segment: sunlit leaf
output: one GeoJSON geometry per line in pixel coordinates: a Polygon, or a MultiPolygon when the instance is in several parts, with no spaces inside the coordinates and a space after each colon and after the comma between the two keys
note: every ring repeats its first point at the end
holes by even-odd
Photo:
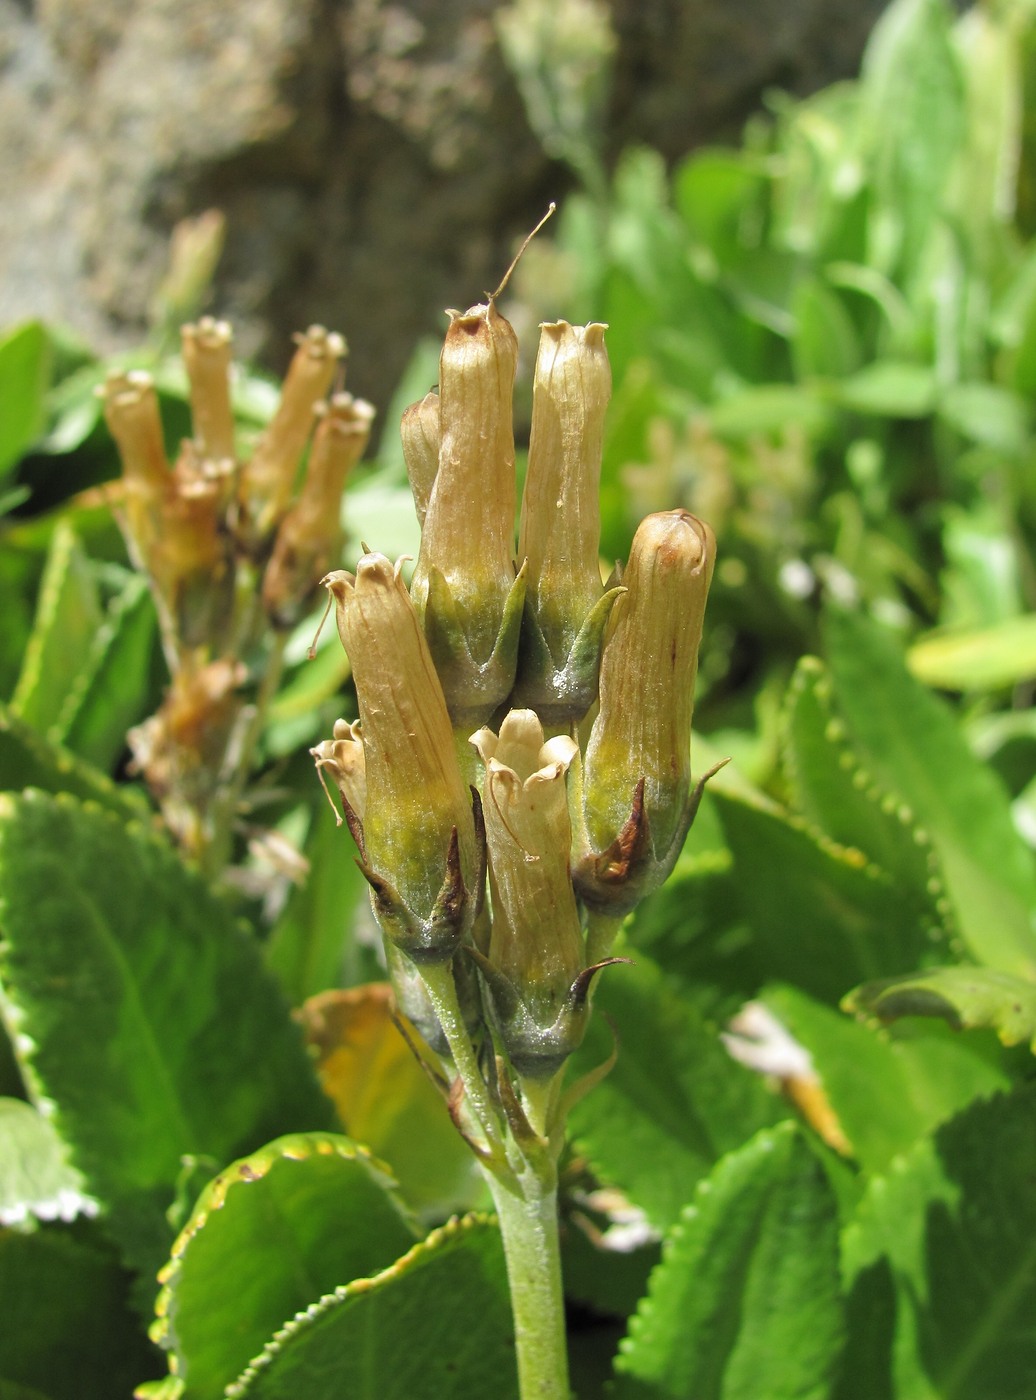
{"type": "Polygon", "coordinates": [[[315,1081],[298,1031],[253,942],[201,881],[149,832],[122,826],[108,814],[65,798],[0,796],[0,1004],[28,1084],[36,1097],[52,1106],[52,1120],[127,1261],[151,1275],[168,1253],[171,1231],[166,1217],[185,1154],[227,1160],[286,1131],[326,1127],[332,1112],[315,1081]]]}
{"type": "Polygon", "coordinates": [[[993,969],[964,967],[943,967],[907,976],[868,983],[854,990],[846,999],[846,1009],[887,1023],[909,1016],[938,1017],[957,1030],[981,1028],[992,1028],[1006,1046],[1028,1042],[1036,1052],[1036,984],[993,969]]]}
{"type": "Polygon", "coordinates": [[[721,1160],[699,1187],[671,1234],[616,1363],[615,1394],[625,1400],[678,1400],[707,1395],[733,1400],[816,1400],[827,1395],[841,1353],[842,1311],[839,1293],[836,1206],[820,1165],[798,1132],[788,1123],[762,1133],[721,1160]]]}
{"type": "Polygon", "coordinates": [[[381,1271],[412,1246],[416,1233],[392,1192],[392,1182],[364,1150],[341,1136],[309,1134],[283,1138],[224,1168],[202,1194],[163,1271],[154,1337],[172,1353],[171,1366],[193,1400],[221,1400],[225,1390],[280,1327],[341,1284],[381,1271]]]}
{"type": "Polygon", "coordinates": [[[226,1393],[228,1400],[339,1400],[437,1400],[448,1395],[451,1400],[517,1400],[514,1342],[502,1248],[496,1225],[468,1216],[433,1233],[387,1270],[371,1279],[340,1287],[284,1327],[226,1393]]]}
{"type": "Polygon", "coordinates": [[[344,1126],[354,1139],[365,1144],[390,1166],[405,1197],[413,1208],[442,1215],[471,1206],[483,1197],[474,1157],[455,1129],[443,1099],[394,1020],[391,988],[386,982],[311,997],[302,1010],[303,1023],[309,1042],[318,1052],[317,1067],[324,1090],[333,1101],[344,1126]]]}

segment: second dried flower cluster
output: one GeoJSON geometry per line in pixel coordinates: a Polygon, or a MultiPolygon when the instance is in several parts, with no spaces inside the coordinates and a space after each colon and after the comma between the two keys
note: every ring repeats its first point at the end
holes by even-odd
{"type": "Polygon", "coordinates": [[[274,417],[249,456],[238,451],[231,402],[231,331],[228,323],[207,318],[182,328],[182,356],[188,382],[193,431],[169,465],[153,376],[139,369],[110,375],[102,391],[104,412],[123,461],[117,513],[132,558],[150,581],[171,683],[160,710],[128,735],[135,762],[162,808],[167,825],[185,849],[215,876],[227,862],[241,791],[249,775],[250,751],[262,719],[262,701],[275,691],[286,633],[312,605],[313,591],[342,550],[341,499],[346,477],[367,446],[374,410],[340,389],[345,348],[343,337],[316,325],[299,337],[274,417]],[[248,681],[254,681],[258,700],[248,698],[248,681]]]}

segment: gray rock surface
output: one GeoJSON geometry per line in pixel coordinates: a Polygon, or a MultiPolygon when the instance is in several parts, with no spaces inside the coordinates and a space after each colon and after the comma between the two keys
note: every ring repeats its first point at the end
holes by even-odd
{"type": "MultiPolygon", "coordinates": [[[[418,334],[441,327],[443,306],[478,296],[499,277],[517,237],[571,181],[542,153],[498,48],[489,0],[0,0],[0,327],[32,314],[68,324],[105,349],[138,341],[167,260],[169,231],[179,219],[216,205],[227,215],[226,249],[217,274],[214,310],[235,320],[239,350],[282,368],[293,330],[317,320],[344,331],[351,343],[351,387],[383,404],[418,334]]],[[[774,84],[802,93],[855,69],[869,29],[885,0],[609,0],[618,44],[605,144],[611,155],[630,142],[649,142],[673,159],[701,140],[733,136],[765,88],[774,84]]]]}

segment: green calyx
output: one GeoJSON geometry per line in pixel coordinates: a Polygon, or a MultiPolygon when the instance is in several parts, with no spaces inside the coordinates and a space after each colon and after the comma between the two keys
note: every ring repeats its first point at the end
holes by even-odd
{"type": "Polygon", "coordinates": [[[440,680],[452,723],[458,728],[473,727],[486,721],[506,699],[513,686],[517,667],[526,587],[524,567],[517,572],[499,612],[489,613],[483,604],[476,611],[460,606],[442,572],[435,568],[429,569],[427,597],[423,614],[423,625],[428,646],[440,680]]]}
{"type": "Polygon", "coordinates": [[[608,589],[585,616],[570,643],[566,638],[558,649],[556,636],[571,637],[572,628],[549,627],[527,597],[522,625],[516,682],[511,704],[536,710],[544,724],[561,726],[580,721],[597,698],[601,658],[607,626],[614,604],[625,590],[621,586],[608,589]],[[562,658],[559,665],[555,653],[560,649],[562,658]]]}
{"type": "Polygon", "coordinates": [[[549,986],[520,988],[476,948],[468,947],[466,951],[477,965],[487,992],[487,998],[497,1033],[513,1069],[520,1077],[535,1080],[552,1079],[582,1043],[591,1010],[589,993],[596,974],[605,966],[630,961],[625,958],[608,958],[582,970],[566,990],[549,986]]]}

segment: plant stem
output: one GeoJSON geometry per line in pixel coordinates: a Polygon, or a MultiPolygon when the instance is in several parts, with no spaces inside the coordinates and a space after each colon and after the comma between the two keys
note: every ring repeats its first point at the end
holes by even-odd
{"type": "Polygon", "coordinates": [[[485,1136],[489,1147],[494,1150],[500,1147],[499,1116],[490,1099],[464,1019],[458,998],[452,970],[450,964],[422,965],[421,976],[449,1047],[454,1064],[463,1084],[468,1103],[485,1136]]]}
{"type": "Polygon", "coordinates": [[[265,662],[256,700],[242,714],[242,726],[235,738],[231,769],[225,776],[210,809],[207,839],[200,856],[202,872],[212,881],[217,881],[229,863],[233,847],[233,827],[239,803],[250,776],[256,748],[262,732],[269,706],[276,693],[283,670],[286,634],[277,633],[274,638],[265,662]]]}
{"type": "Polygon", "coordinates": [[[520,1400],[569,1400],[568,1364],[558,1228],[556,1176],[547,1183],[531,1168],[517,1180],[496,1178],[490,1169],[483,1170],[495,1203],[504,1246],[515,1329],[520,1400]]]}

